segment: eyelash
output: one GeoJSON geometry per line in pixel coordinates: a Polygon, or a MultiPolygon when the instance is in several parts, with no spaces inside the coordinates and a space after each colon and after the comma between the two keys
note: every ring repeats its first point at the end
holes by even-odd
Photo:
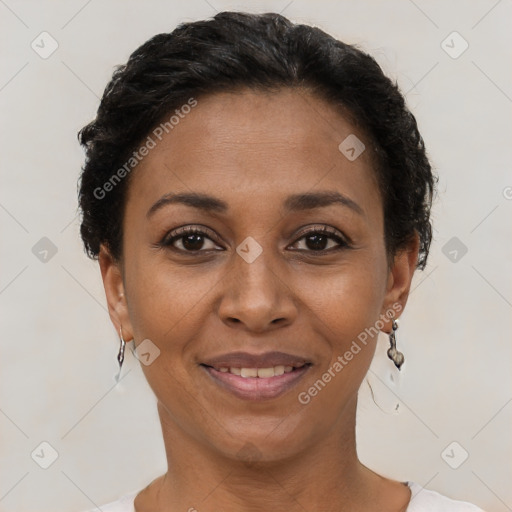
{"type": "MultiPolygon", "coordinates": [[[[174,242],[183,238],[189,235],[195,234],[209,239],[216,244],[215,237],[209,229],[205,228],[200,228],[186,226],[167,234],[157,245],[158,247],[165,248],[192,255],[208,252],[219,249],[200,249],[195,251],[180,249],[173,246],[174,242]]],[[[336,241],[340,246],[328,249],[320,249],[316,251],[311,249],[293,249],[297,251],[312,253],[318,255],[327,254],[344,249],[350,248],[350,244],[338,234],[337,230],[324,226],[320,228],[313,228],[303,232],[299,236],[292,245],[294,245],[305,237],[315,234],[327,236],[327,234],[329,239],[336,241]]]]}

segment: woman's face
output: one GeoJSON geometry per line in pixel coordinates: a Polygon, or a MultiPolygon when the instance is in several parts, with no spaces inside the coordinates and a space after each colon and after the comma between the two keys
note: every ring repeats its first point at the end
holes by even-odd
{"type": "Polygon", "coordinates": [[[389,269],[384,240],[383,208],[365,136],[325,102],[303,91],[283,90],[275,93],[249,92],[217,94],[197,100],[197,105],[159,139],[153,135],[156,144],[133,172],[126,202],[122,269],[103,250],[100,260],[112,320],[127,340],[134,338],[137,346],[145,340],[140,351],[143,371],[159,402],[159,412],[167,429],[228,457],[244,457],[244,447],[254,446],[259,458],[269,460],[293,455],[334,435],[353,430],[357,392],[372,359],[377,338],[370,336],[357,353],[352,342],[389,310],[399,311],[405,304],[417,256],[417,244],[408,252],[399,253],[389,269]],[[350,144],[355,136],[366,144],[366,150],[354,160],[350,144]],[[347,147],[344,154],[338,147],[348,136],[347,147]],[[201,234],[182,232],[183,228],[193,228],[201,234]]]}

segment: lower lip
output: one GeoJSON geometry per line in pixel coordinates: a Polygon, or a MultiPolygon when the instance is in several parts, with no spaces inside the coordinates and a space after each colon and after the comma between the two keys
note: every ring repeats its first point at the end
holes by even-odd
{"type": "Polygon", "coordinates": [[[239,398],[246,400],[266,400],[276,398],[288,391],[300,381],[311,366],[306,364],[306,365],[291,372],[276,376],[267,378],[251,377],[246,378],[227,372],[221,372],[211,367],[202,366],[218,385],[229,391],[239,398]]]}

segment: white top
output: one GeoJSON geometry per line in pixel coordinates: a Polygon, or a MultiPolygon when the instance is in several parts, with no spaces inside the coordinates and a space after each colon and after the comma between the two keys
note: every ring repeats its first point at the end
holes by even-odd
{"type": "MultiPolygon", "coordinates": [[[[454,500],[440,494],[438,492],[425,489],[418,484],[413,482],[406,482],[412,493],[410,502],[405,512],[485,512],[477,506],[467,502],[454,500]]],[[[141,491],[134,491],[125,495],[118,500],[105,505],[101,507],[101,512],[135,512],[134,503],[135,496],[141,491]]],[[[86,512],[97,512],[98,509],[91,509],[86,512]]]]}

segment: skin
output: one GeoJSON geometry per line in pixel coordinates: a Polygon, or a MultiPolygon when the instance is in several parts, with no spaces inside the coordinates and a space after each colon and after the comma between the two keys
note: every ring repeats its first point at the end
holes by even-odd
{"type": "MultiPolygon", "coordinates": [[[[111,319],[117,331],[137,345],[149,338],[161,352],[150,365],[141,367],[156,396],[169,469],[136,496],[136,511],[280,511],[404,511],[411,497],[405,484],[379,476],[358,461],[355,440],[357,392],[371,362],[377,339],[373,338],[306,406],[298,401],[298,392],[305,391],[347,351],[354,339],[394,305],[405,307],[418,255],[418,237],[390,259],[386,253],[382,201],[375,177],[369,140],[362,155],[351,163],[337,147],[351,133],[365,143],[365,135],[329,104],[303,90],[284,90],[272,93],[241,91],[198,98],[198,105],[150,151],[131,176],[124,216],[124,244],[122,260],[117,263],[103,246],[99,259],[111,319]],[[301,355],[314,362],[297,386],[275,399],[248,402],[228,393],[215,384],[199,363],[209,357],[237,350],[259,353],[275,350],[301,355]],[[339,204],[288,213],[283,206],[288,195],[321,191],[338,191],[359,205],[361,213],[339,204]],[[226,212],[207,212],[182,204],[168,204],[147,218],[147,212],[164,194],[194,191],[214,196],[229,204],[226,212]],[[183,238],[174,241],[175,250],[157,245],[168,233],[184,225],[210,228],[201,250],[186,252],[183,238]],[[313,251],[303,231],[329,226],[351,243],[335,252],[340,243],[327,237],[325,249],[313,251]],[[248,264],[235,250],[250,235],[263,248],[259,258],[248,264]]],[[[385,320],[383,331],[391,331],[391,320],[385,320]]]]}

